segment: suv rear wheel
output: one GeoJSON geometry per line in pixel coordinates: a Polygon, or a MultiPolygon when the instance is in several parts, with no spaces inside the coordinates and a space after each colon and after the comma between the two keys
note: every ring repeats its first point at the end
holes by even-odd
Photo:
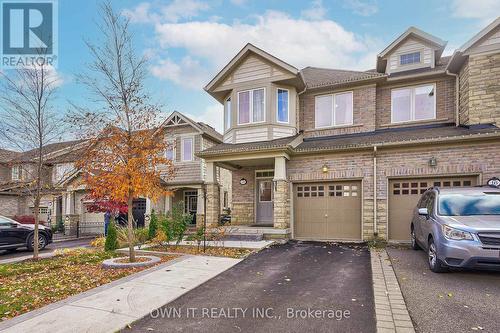
{"type": "Polygon", "coordinates": [[[440,273],[448,271],[446,266],[438,257],[437,249],[432,238],[429,239],[428,254],[428,261],[430,270],[435,273],[440,273]]]}

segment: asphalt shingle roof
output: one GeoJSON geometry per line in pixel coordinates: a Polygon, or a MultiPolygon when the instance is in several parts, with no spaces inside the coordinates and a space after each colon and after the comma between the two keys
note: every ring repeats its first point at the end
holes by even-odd
{"type": "Polygon", "coordinates": [[[383,77],[386,74],[369,71],[357,71],[333,69],[311,67],[307,67],[301,70],[301,73],[304,79],[306,86],[308,89],[352,82],[363,80],[383,77]]]}
{"type": "Polygon", "coordinates": [[[235,152],[257,151],[261,150],[287,148],[288,146],[298,135],[266,141],[244,143],[232,144],[227,143],[223,143],[216,145],[204,150],[201,155],[206,155],[222,153],[235,152]]]}

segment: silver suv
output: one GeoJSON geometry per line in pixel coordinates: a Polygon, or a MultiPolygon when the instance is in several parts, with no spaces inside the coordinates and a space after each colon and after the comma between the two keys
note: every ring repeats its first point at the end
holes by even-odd
{"type": "Polygon", "coordinates": [[[414,212],[411,225],[411,238],[412,248],[416,250],[422,248],[428,252],[428,261],[430,270],[437,273],[446,271],[449,267],[466,268],[479,268],[500,270],[500,189],[488,187],[439,188],[435,187],[426,191],[422,196],[414,212]]]}

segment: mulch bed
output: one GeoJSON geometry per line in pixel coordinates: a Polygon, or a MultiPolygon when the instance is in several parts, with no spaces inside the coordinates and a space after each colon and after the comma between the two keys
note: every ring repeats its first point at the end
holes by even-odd
{"type": "Polygon", "coordinates": [[[144,249],[147,250],[162,252],[178,253],[196,255],[200,255],[215,256],[235,258],[241,258],[253,252],[253,249],[241,248],[217,247],[207,246],[205,253],[203,250],[203,246],[198,247],[196,246],[176,245],[162,246],[158,245],[144,249]]]}

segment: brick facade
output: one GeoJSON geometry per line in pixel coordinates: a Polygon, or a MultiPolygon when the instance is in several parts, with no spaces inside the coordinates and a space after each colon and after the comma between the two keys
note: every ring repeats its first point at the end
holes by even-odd
{"type": "MultiPolygon", "coordinates": [[[[468,95],[468,124],[476,124],[493,123],[500,124],[500,53],[485,55],[470,55],[468,65],[469,84],[468,95]]],[[[467,95],[466,89],[463,93],[467,95]]]]}
{"type": "Polygon", "coordinates": [[[416,80],[414,79],[410,82],[394,84],[385,84],[377,87],[376,102],[376,128],[383,128],[391,125],[391,89],[428,83],[436,83],[436,121],[455,122],[455,77],[442,75],[442,76],[434,79],[416,80]]]}
{"type": "Polygon", "coordinates": [[[312,137],[333,135],[373,131],[375,128],[375,107],[376,89],[374,84],[369,86],[365,86],[353,88],[349,90],[326,90],[319,92],[304,94],[300,99],[300,116],[299,129],[304,131],[304,137],[312,137]],[[317,130],[315,130],[315,96],[335,93],[344,91],[353,91],[353,125],[317,130]]]}

